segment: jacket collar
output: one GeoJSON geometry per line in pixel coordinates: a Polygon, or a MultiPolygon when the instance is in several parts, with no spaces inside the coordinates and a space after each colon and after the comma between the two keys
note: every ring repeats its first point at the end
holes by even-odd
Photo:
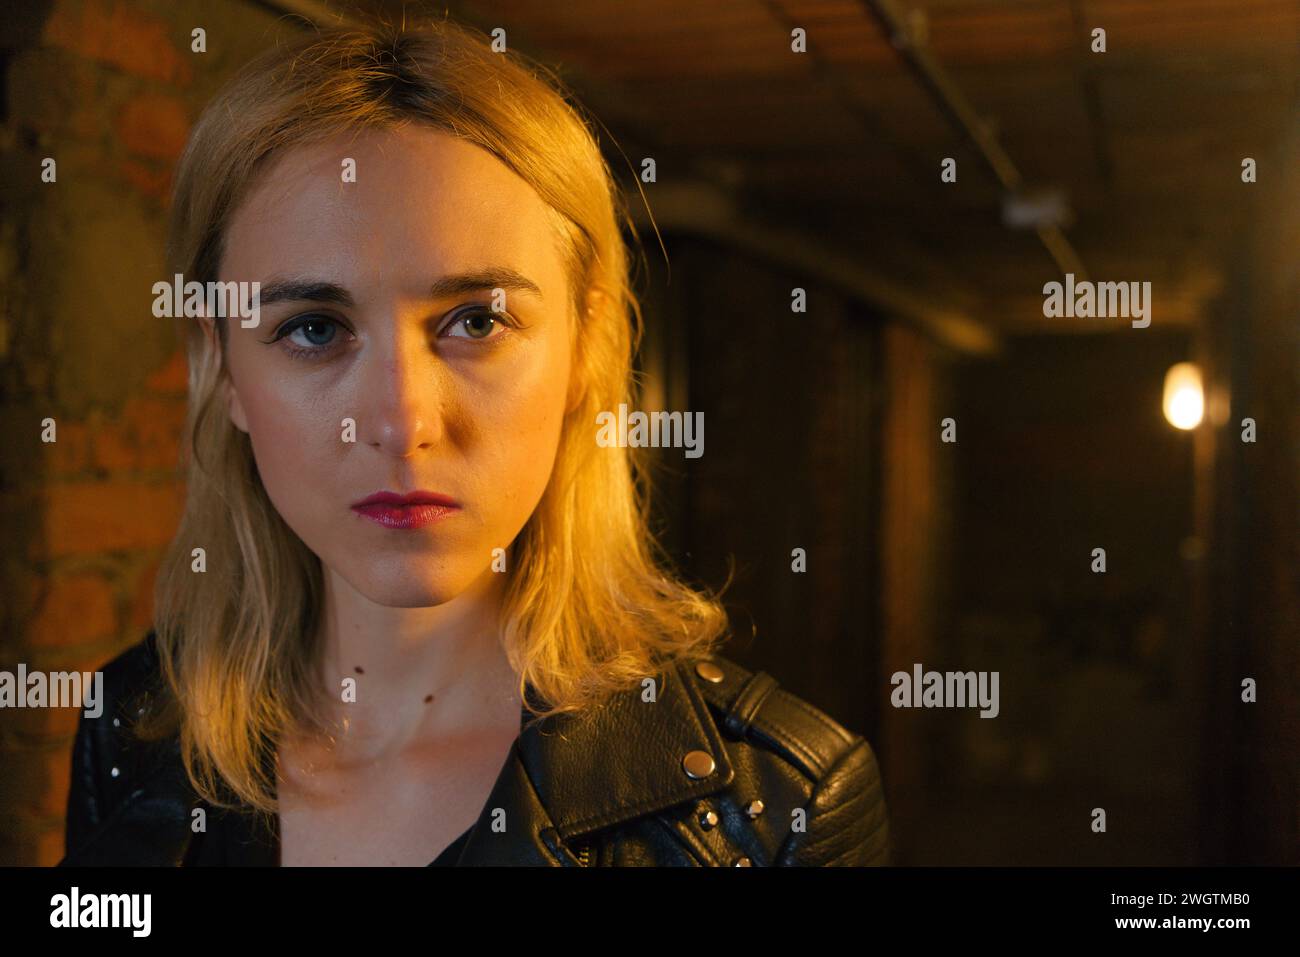
{"type": "Polygon", "coordinates": [[[518,742],[519,759],[562,841],[711,794],[730,784],[735,774],[717,726],[700,691],[681,665],[671,664],[655,677],[655,701],[645,701],[641,686],[615,694],[603,706],[587,716],[561,715],[524,730],[518,742]],[[692,751],[703,751],[715,763],[712,772],[696,780],[686,773],[683,759],[692,751]]]}
{"type": "MultiPolygon", "coordinates": [[[[681,665],[672,663],[655,677],[655,701],[645,701],[640,686],[613,696],[589,715],[560,714],[531,724],[521,731],[459,858],[459,865],[574,863],[560,843],[717,792],[731,783],[736,773],[700,690],[681,665]],[[712,772],[697,779],[687,774],[683,760],[691,751],[704,751],[715,763],[712,772]],[[528,831],[523,835],[511,823],[523,823],[528,831]]],[[[136,787],[81,848],[70,849],[63,865],[145,864],[178,866],[185,860],[193,835],[190,825],[191,810],[202,805],[182,770],[178,747],[167,748],[168,759],[136,787]]]]}

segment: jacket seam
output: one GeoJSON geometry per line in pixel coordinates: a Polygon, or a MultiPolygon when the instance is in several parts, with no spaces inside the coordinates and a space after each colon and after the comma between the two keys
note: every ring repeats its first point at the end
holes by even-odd
{"type": "MultiPolygon", "coordinates": [[[[769,737],[779,749],[787,749],[807,776],[814,780],[829,772],[842,752],[838,751],[828,760],[824,760],[822,755],[788,727],[777,723],[764,716],[761,710],[754,717],[750,725],[769,737]]],[[[852,737],[847,738],[841,726],[805,707],[810,715],[817,718],[826,730],[833,733],[842,745],[851,743],[852,737]]],[[[798,705],[804,704],[795,696],[784,692],[781,701],[798,705]]]]}
{"type": "MultiPolygon", "coordinates": [[[[788,761],[792,759],[810,779],[816,780],[829,771],[842,752],[837,749],[827,761],[821,752],[785,724],[772,720],[770,702],[775,699],[798,710],[816,722],[829,736],[833,736],[843,745],[852,746],[855,738],[859,737],[825,713],[791,693],[774,680],[771,687],[765,691],[747,724],[746,731],[752,728],[767,737],[771,742],[769,748],[788,761]]],[[[726,694],[719,686],[712,704],[722,712],[722,719],[716,723],[725,728],[730,715],[750,687],[749,683],[758,672],[749,672],[727,659],[715,656],[715,660],[721,660],[736,673],[739,687],[727,689],[726,694]]],[[[741,740],[750,736],[746,733],[741,740]]]]}
{"type": "Polygon", "coordinates": [[[847,765],[850,758],[863,745],[869,746],[865,738],[861,738],[860,743],[849,747],[837,755],[827,772],[816,780],[803,807],[810,812],[806,822],[808,829],[801,833],[791,831],[779,847],[776,860],[780,862],[784,861],[790,853],[796,851],[795,845],[801,840],[806,841],[812,834],[813,823],[826,824],[829,816],[844,808],[844,802],[838,803],[816,815],[811,813],[811,808],[816,804],[818,799],[827,789],[827,785],[847,765]]]}
{"type": "Polygon", "coordinates": [[[707,846],[693,834],[685,823],[681,821],[667,822],[661,816],[655,815],[652,819],[672,836],[677,844],[685,847],[699,866],[717,866],[717,861],[707,846]]]}
{"type": "MultiPolygon", "coordinates": [[[[868,811],[872,805],[872,799],[877,793],[879,789],[874,785],[869,789],[859,792],[855,792],[834,805],[823,810],[818,819],[825,824],[832,824],[839,818],[847,814],[862,810],[856,806],[861,802],[866,804],[868,811]]],[[[836,771],[842,771],[857,754],[864,753],[864,745],[870,748],[864,738],[850,750],[837,765],[836,771]]]]}

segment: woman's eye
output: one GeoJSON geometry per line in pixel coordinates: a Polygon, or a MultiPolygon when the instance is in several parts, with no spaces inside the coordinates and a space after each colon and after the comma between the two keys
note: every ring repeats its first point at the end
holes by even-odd
{"type": "Polygon", "coordinates": [[[307,315],[286,323],[276,334],[275,341],[284,341],[287,351],[295,357],[327,352],[337,336],[339,329],[339,323],[328,316],[318,315],[307,315]]]}
{"type": "Polygon", "coordinates": [[[457,337],[483,340],[494,337],[494,333],[501,327],[508,323],[508,319],[504,313],[494,313],[486,309],[479,309],[464,314],[450,323],[445,334],[457,337]]]}
{"type": "Polygon", "coordinates": [[[300,345],[319,347],[326,345],[333,340],[337,328],[337,324],[322,317],[311,317],[302,322],[290,333],[291,337],[302,334],[303,340],[290,340],[300,345]]]}

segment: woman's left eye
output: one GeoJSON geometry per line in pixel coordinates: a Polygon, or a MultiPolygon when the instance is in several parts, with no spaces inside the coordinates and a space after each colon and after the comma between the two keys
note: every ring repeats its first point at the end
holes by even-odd
{"type": "Polygon", "coordinates": [[[478,309],[464,313],[453,320],[446,328],[446,334],[455,337],[482,340],[498,337],[494,334],[501,328],[509,324],[509,317],[504,313],[495,313],[488,309],[478,309]]]}

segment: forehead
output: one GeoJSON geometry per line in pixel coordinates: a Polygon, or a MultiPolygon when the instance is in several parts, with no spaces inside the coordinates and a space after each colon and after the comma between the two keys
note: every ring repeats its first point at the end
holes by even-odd
{"type": "Polygon", "coordinates": [[[289,148],[260,173],[238,205],[228,224],[221,272],[225,279],[263,280],[272,275],[307,275],[364,282],[410,282],[425,287],[439,275],[489,266],[510,266],[539,284],[546,302],[561,302],[565,281],[560,239],[550,209],[532,187],[489,152],[466,141],[426,126],[411,125],[397,129],[346,133],[289,148]]]}

